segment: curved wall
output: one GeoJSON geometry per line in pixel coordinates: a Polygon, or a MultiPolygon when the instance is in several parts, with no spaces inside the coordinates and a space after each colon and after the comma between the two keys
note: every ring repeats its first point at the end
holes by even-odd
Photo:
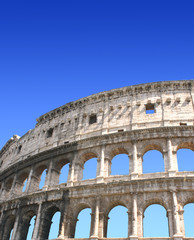
{"type": "Polygon", "coordinates": [[[108,218],[108,214],[111,208],[119,204],[128,208],[128,239],[143,239],[143,215],[146,208],[152,204],[161,204],[167,210],[168,218],[170,239],[185,239],[183,211],[184,205],[194,201],[194,172],[178,172],[176,151],[182,148],[194,149],[194,80],[173,81],[144,84],[117,89],[92,95],[88,97],[67,104],[43,115],[37,119],[36,127],[20,138],[16,135],[7,142],[0,152],[0,239],[8,240],[12,228],[12,240],[22,240],[26,238],[31,217],[36,216],[36,221],[32,239],[47,239],[49,232],[52,217],[57,210],[61,212],[59,235],[61,239],[74,238],[77,217],[80,211],[86,207],[90,207],[92,211],[91,220],[90,238],[99,239],[106,238],[108,218]],[[143,155],[150,150],[157,150],[162,153],[164,160],[164,172],[148,174],[143,174],[142,167],[143,155]],[[114,156],[123,153],[129,156],[130,166],[128,175],[111,176],[111,162],[114,156]],[[96,179],[82,180],[84,163],[93,157],[97,158],[96,179]],[[69,163],[68,183],[59,184],[59,178],[62,167],[69,163]],[[44,188],[40,190],[39,185],[41,174],[46,168],[47,172],[44,188]],[[26,178],[27,182],[25,192],[21,192],[26,178]]]}

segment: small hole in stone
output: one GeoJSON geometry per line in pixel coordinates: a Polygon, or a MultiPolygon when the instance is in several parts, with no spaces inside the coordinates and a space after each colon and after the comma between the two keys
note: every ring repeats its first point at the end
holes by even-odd
{"type": "Polygon", "coordinates": [[[89,124],[92,124],[97,122],[97,116],[94,114],[90,116],[89,119],[89,124]]]}
{"type": "Polygon", "coordinates": [[[53,132],[53,128],[50,128],[47,132],[47,138],[53,137],[52,136],[53,132]]]}

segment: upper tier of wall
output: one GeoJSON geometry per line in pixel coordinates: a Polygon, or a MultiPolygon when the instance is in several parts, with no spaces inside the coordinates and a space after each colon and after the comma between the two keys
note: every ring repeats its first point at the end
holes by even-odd
{"type": "Polygon", "coordinates": [[[194,125],[194,80],[184,80],[180,81],[170,81],[151,83],[132,86],[121,88],[95,94],[64,105],[39,117],[35,128],[29,131],[22,137],[15,135],[7,142],[0,152],[0,162],[1,170],[5,169],[11,165],[30,156],[58,146],[96,136],[104,135],[121,131],[131,131],[139,129],[163,127],[169,126],[190,125],[194,125]],[[153,113],[146,113],[146,110],[152,109],[153,113]]]}

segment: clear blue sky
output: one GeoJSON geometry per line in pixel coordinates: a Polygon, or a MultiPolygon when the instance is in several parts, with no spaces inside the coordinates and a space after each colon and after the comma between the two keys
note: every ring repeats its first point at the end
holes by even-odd
{"type": "Polygon", "coordinates": [[[115,0],[49,1],[50,0],[18,1],[1,0],[0,5],[0,81],[1,85],[0,99],[1,119],[0,130],[1,134],[0,141],[0,149],[13,134],[22,135],[35,126],[35,119],[41,115],[70,101],[98,92],[135,84],[155,81],[185,79],[194,79],[194,23],[193,12],[194,2],[187,0],[182,1],[164,0],[151,1],[115,0]]]}
{"type": "Polygon", "coordinates": [[[98,92],[135,84],[158,81],[186,79],[194,79],[194,20],[193,16],[194,2],[190,0],[145,0],[109,0],[81,0],[51,1],[47,0],[17,1],[1,0],[0,5],[0,106],[1,111],[0,138],[0,149],[15,134],[22,135],[35,126],[35,119],[45,113],[66,103],[98,92]]]}

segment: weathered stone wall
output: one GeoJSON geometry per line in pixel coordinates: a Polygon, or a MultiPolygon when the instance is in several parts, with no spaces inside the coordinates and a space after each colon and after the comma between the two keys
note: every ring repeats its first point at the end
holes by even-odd
{"type": "Polygon", "coordinates": [[[78,214],[84,207],[90,207],[92,211],[91,222],[90,238],[100,239],[106,238],[108,214],[111,209],[119,204],[125,206],[128,210],[128,233],[129,239],[143,239],[143,215],[146,208],[153,203],[160,204],[166,209],[168,216],[170,238],[165,239],[185,239],[183,211],[184,205],[194,201],[194,172],[178,172],[177,158],[176,154],[179,148],[188,148],[194,151],[194,81],[184,81],[176,81],[152,83],[122,88],[100,93],[69,103],[46,114],[37,119],[36,127],[20,138],[16,135],[6,143],[0,153],[0,239],[8,240],[11,229],[13,228],[12,240],[21,240],[26,239],[30,220],[36,214],[36,220],[33,239],[47,240],[52,217],[56,211],[61,211],[61,218],[59,234],[60,239],[73,238],[78,214]],[[160,173],[142,174],[142,163],[143,155],[150,150],[158,150],[163,154],[165,171],[160,173]],[[128,154],[130,163],[129,175],[111,176],[111,161],[114,156],[123,153],[128,154]],[[84,163],[92,157],[98,158],[96,179],[82,180],[84,163]],[[61,169],[66,163],[70,164],[68,179],[66,184],[59,184],[59,177],[61,169]],[[38,190],[41,174],[47,168],[47,173],[45,185],[42,190],[38,190]],[[26,191],[22,192],[23,183],[27,179],[26,191]],[[151,109],[153,114],[145,113],[151,109]]]}

